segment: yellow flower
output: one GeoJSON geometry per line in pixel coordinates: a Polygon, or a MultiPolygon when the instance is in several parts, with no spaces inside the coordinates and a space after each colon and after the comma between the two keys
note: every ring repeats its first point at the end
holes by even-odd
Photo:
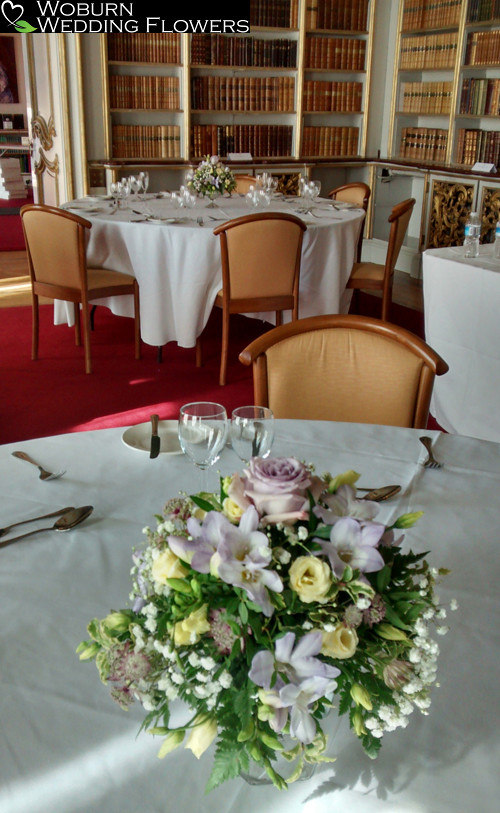
{"type": "Polygon", "coordinates": [[[197,721],[204,718],[197,717],[194,722],[194,726],[186,742],[185,747],[191,750],[195,756],[199,759],[204,752],[210,745],[217,735],[217,722],[213,719],[207,719],[203,722],[198,723],[197,721]]]}
{"type": "Polygon", "coordinates": [[[235,501],[228,497],[226,497],[223,502],[223,512],[228,519],[232,522],[235,523],[239,522],[240,519],[244,512],[244,511],[235,501]]]}
{"type": "Polygon", "coordinates": [[[356,631],[346,627],[340,622],[333,631],[322,631],[323,642],[322,643],[321,653],[330,657],[341,659],[346,659],[352,657],[356,650],[358,642],[358,637],[356,631]]]}
{"type": "Polygon", "coordinates": [[[330,588],[332,581],[332,577],[331,570],[328,564],[313,556],[301,556],[294,561],[289,572],[290,584],[292,588],[303,602],[308,603],[314,602],[325,603],[327,594],[330,588]]]}
{"type": "Polygon", "coordinates": [[[350,692],[352,698],[356,704],[362,706],[369,711],[371,711],[373,707],[370,695],[366,689],[357,683],[352,685],[350,692]]]}
{"type": "Polygon", "coordinates": [[[166,549],[154,560],[151,570],[154,581],[164,584],[168,578],[183,578],[187,575],[188,571],[181,563],[177,557],[170,549],[166,549]]]}
{"type": "Polygon", "coordinates": [[[335,493],[339,489],[341,485],[347,484],[353,487],[361,475],[353,470],[350,470],[338,475],[332,479],[329,483],[328,488],[329,493],[335,493]]]}
{"type": "Polygon", "coordinates": [[[181,621],[176,623],[174,629],[174,642],[176,646],[188,645],[196,643],[199,639],[201,634],[210,630],[210,625],[206,618],[207,610],[207,605],[205,604],[200,608],[181,621]]]}

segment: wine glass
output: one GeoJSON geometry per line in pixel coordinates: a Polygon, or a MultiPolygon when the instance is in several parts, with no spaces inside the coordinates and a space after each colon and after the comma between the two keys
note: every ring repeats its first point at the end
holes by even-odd
{"type": "Polygon", "coordinates": [[[139,174],[139,179],[140,177],[142,187],[144,191],[144,199],[146,199],[146,195],[149,184],[149,173],[146,171],[141,171],[139,174]]]}
{"type": "Polygon", "coordinates": [[[231,441],[232,447],[238,456],[247,464],[252,457],[267,457],[271,451],[275,430],[273,413],[271,409],[259,406],[244,406],[233,409],[231,420],[231,441]]]}
{"type": "Polygon", "coordinates": [[[309,185],[311,190],[311,197],[315,203],[320,194],[321,190],[321,181],[317,180],[313,180],[315,181],[311,181],[309,185]]]}
{"type": "Polygon", "coordinates": [[[131,193],[135,195],[135,201],[137,202],[139,198],[139,193],[142,187],[142,183],[141,179],[137,176],[130,176],[129,179],[130,189],[131,193]]]}
{"type": "Polygon", "coordinates": [[[192,402],[181,407],[179,416],[178,427],[179,442],[183,451],[189,458],[202,472],[202,491],[208,491],[208,468],[215,463],[224,447],[228,431],[228,422],[226,410],[221,404],[210,402],[192,402]]]}
{"type": "Polygon", "coordinates": [[[118,208],[119,204],[120,192],[120,182],[110,182],[110,194],[113,200],[114,211],[118,208]]]}

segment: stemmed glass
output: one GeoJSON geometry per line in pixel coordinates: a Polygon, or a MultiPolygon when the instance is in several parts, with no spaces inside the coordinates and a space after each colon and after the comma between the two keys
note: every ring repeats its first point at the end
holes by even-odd
{"type": "Polygon", "coordinates": [[[183,451],[189,458],[202,472],[202,491],[208,491],[208,468],[215,463],[224,447],[228,431],[228,422],[226,410],[221,404],[210,402],[192,402],[181,407],[178,424],[178,434],[181,447],[183,451]]]}
{"type": "Polygon", "coordinates": [[[120,199],[122,202],[122,209],[128,209],[127,202],[128,197],[131,191],[129,178],[124,178],[119,183],[119,191],[120,199]]]}
{"type": "Polygon", "coordinates": [[[130,190],[135,196],[136,203],[139,199],[139,193],[142,187],[142,183],[141,179],[137,176],[130,176],[129,178],[130,190]]]}
{"type": "Polygon", "coordinates": [[[146,195],[149,184],[149,173],[146,171],[141,171],[139,174],[139,179],[140,177],[142,187],[144,191],[144,199],[146,199],[146,195]]]}
{"type": "Polygon", "coordinates": [[[275,431],[273,411],[263,406],[241,406],[233,410],[231,420],[231,445],[238,456],[247,464],[252,457],[267,457],[271,450],[275,431]]]}
{"type": "Polygon", "coordinates": [[[113,204],[115,212],[119,208],[120,188],[120,182],[110,182],[110,194],[113,200],[113,204]]]}

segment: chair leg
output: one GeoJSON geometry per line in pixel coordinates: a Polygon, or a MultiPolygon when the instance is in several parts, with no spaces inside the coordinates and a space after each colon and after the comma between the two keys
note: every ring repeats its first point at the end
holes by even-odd
{"type": "Polygon", "coordinates": [[[201,336],[199,336],[196,340],[195,358],[196,360],[196,367],[201,367],[203,363],[202,358],[202,347],[201,336]]]}
{"type": "Polygon", "coordinates": [[[229,339],[229,313],[223,310],[222,317],[222,342],[221,357],[220,378],[219,382],[222,387],[226,384],[227,364],[228,359],[229,339]]]}
{"type": "Polygon", "coordinates": [[[75,342],[76,346],[81,346],[81,333],[80,312],[79,303],[73,303],[74,314],[75,336],[75,342]]]}
{"type": "MultiPolygon", "coordinates": [[[[135,359],[141,359],[141,332],[140,313],[139,290],[137,282],[134,287],[134,327],[135,349],[135,359]]],[[[92,313],[93,314],[96,306],[93,306],[92,313]]]]}
{"type": "Polygon", "coordinates": [[[90,327],[91,331],[94,331],[95,327],[95,313],[97,308],[96,304],[91,307],[90,318],[90,327]]]}
{"type": "Polygon", "coordinates": [[[282,311],[276,311],[275,314],[276,323],[276,327],[281,326],[282,324],[282,311]]]}
{"type": "Polygon", "coordinates": [[[84,306],[82,310],[83,328],[84,353],[85,357],[85,369],[87,374],[92,373],[92,368],[90,346],[90,320],[88,307],[84,306]]]}
{"type": "Polygon", "coordinates": [[[157,346],[157,363],[162,363],[162,346],[157,346]]]}
{"type": "Polygon", "coordinates": [[[39,303],[38,296],[33,293],[32,300],[32,357],[31,355],[32,360],[37,360],[38,358],[39,329],[39,311],[38,307],[39,303]]]}

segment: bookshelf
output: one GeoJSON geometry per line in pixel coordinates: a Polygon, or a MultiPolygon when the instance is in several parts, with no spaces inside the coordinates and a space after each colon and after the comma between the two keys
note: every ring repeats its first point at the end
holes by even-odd
{"type": "Polygon", "coordinates": [[[364,157],[366,144],[366,120],[368,108],[373,9],[377,0],[252,0],[250,7],[251,31],[247,34],[165,34],[101,35],[105,124],[106,158],[138,163],[142,161],[194,162],[206,154],[251,153],[254,164],[264,160],[291,162],[335,158],[364,157]]]}
{"type": "Polygon", "coordinates": [[[28,186],[31,182],[31,154],[30,147],[22,143],[24,139],[28,137],[28,130],[22,129],[0,129],[0,158],[18,158],[20,171],[25,178],[25,182],[28,186]]]}
{"type": "Polygon", "coordinates": [[[500,109],[500,0],[444,0],[437,2],[426,0],[401,0],[393,91],[393,112],[389,143],[389,157],[406,160],[410,163],[432,163],[470,168],[477,162],[500,164],[500,130],[498,120],[500,109]]]}

